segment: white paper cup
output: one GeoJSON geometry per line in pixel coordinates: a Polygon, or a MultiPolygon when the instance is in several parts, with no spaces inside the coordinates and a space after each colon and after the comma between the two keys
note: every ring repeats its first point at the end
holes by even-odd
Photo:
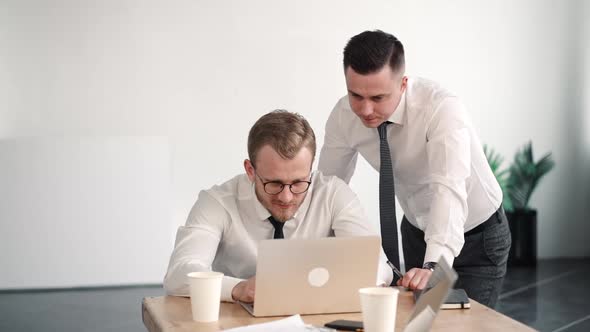
{"type": "Polygon", "coordinates": [[[359,289],[364,329],[365,332],[393,332],[395,328],[397,306],[399,290],[397,288],[385,287],[371,287],[359,289]]]}
{"type": "Polygon", "coordinates": [[[189,283],[192,315],[194,321],[201,322],[213,322],[218,320],[219,315],[221,288],[223,273],[217,272],[192,272],[187,275],[189,283]]]}

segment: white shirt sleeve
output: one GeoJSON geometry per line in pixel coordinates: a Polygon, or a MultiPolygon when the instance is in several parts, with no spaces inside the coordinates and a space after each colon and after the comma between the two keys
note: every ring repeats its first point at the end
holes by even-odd
{"type": "Polygon", "coordinates": [[[342,113],[348,110],[342,109],[341,103],[348,101],[341,99],[335,106],[326,123],[325,132],[324,144],[321,150],[318,166],[318,168],[324,175],[334,175],[349,183],[355,169],[357,160],[358,153],[355,149],[351,148],[343,134],[346,128],[343,128],[340,117],[342,113]]]}
{"type": "MultiPolygon", "coordinates": [[[[176,238],[175,247],[171,257],[167,273],[164,279],[164,287],[168,295],[189,296],[189,287],[186,275],[191,272],[202,271],[211,271],[211,266],[216,254],[219,243],[223,235],[225,224],[230,221],[230,217],[226,210],[212,197],[206,191],[201,191],[198,199],[191,210],[185,226],[179,227],[176,238]]],[[[234,286],[243,279],[224,276],[222,282],[221,301],[232,301],[231,292],[234,286]]]]}
{"type": "Polygon", "coordinates": [[[425,231],[425,241],[427,245],[424,262],[436,262],[441,255],[452,265],[455,257],[459,255],[464,243],[464,226],[468,213],[466,180],[470,175],[471,170],[470,137],[469,130],[465,122],[464,108],[457,98],[445,98],[435,110],[427,132],[427,143],[426,147],[430,174],[427,180],[433,195],[425,231]]]}
{"type": "MultiPolygon", "coordinates": [[[[335,191],[333,202],[331,202],[333,205],[335,216],[332,224],[332,228],[336,237],[344,237],[370,235],[379,235],[379,231],[370,222],[366,216],[361,204],[355,193],[344,183],[339,179],[334,179],[335,181],[340,182],[335,191]]],[[[376,285],[384,285],[389,286],[393,279],[393,273],[387,264],[387,260],[382,247],[381,250],[376,285]]]]}

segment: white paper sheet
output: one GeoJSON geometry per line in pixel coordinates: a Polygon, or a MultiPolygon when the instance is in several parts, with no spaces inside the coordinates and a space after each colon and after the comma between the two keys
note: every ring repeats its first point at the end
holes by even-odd
{"type": "Polygon", "coordinates": [[[328,328],[322,327],[315,327],[310,325],[306,325],[301,318],[300,315],[295,315],[286,318],[270,322],[252,325],[225,330],[227,332],[298,332],[323,332],[334,331],[336,330],[328,328]]]}

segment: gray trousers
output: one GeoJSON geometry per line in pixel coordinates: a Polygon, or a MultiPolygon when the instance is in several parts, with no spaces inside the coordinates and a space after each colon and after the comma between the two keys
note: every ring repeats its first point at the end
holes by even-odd
{"type": "MultiPolygon", "coordinates": [[[[501,207],[483,224],[473,231],[468,232],[464,235],[465,243],[458,257],[454,259],[453,267],[459,275],[454,288],[464,288],[469,297],[489,307],[494,308],[501,290],[502,283],[506,272],[508,255],[511,243],[510,231],[504,211],[501,207]]],[[[422,268],[426,247],[424,239],[424,232],[412,225],[404,215],[401,226],[401,234],[406,267],[406,271],[414,267],[422,268]]]]}

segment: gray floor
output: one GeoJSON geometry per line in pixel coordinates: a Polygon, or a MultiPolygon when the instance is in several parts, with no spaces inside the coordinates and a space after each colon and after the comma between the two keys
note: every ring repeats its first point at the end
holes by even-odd
{"type": "Polygon", "coordinates": [[[115,331],[146,331],[141,320],[141,301],[144,296],[159,296],[165,293],[159,285],[151,287],[130,287],[41,292],[9,293],[0,293],[0,331],[4,332],[37,331],[77,331],[82,332],[115,331]]]}
{"type": "MultiPolygon", "coordinates": [[[[0,292],[0,331],[93,331],[145,331],[141,319],[141,301],[143,297],[163,295],[163,290],[157,286],[149,287],[130,287],[32,292],[0,292]]],[[[536,329],[543,331],[590,331],[590,259],[566,260],[541,260],[537,268],[510,268],[503,289],[497,310],[536,329]]]]}
{"type": "Polygon", "coordinates": [[[536,268],[520,268],[510,267],[503,288],[499,303],[496,309],[504,314],[541,331],[590,331],[590,259],[562,259],[541,261],[536,268]]]}

